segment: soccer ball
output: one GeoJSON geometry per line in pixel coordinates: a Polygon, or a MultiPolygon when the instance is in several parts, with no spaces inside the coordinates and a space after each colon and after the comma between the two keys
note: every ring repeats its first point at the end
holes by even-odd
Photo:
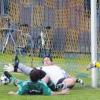
{"type": "Polygon", "coordinates": [[[10,84],[10,81],[5,75],[1,75],[0,80],[0,84],[7,85],[9,82],[10,84]]]}

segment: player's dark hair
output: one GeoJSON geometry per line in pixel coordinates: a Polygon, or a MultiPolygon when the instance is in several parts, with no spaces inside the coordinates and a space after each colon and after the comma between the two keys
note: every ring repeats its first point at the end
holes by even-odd
{"type": "Polygon", "coordinates": [[[30,73],[30,78],[32,82],[37,82],[37,81],[42,79],[46,74],[45,72],[39,69],[34,68],[30,73]]]}
{"type": "Polygon", "coordinates": [[[48,58],[49,58],[51,62],[53,61],[52,56],[49,55],[45,55],[43,58],[43,59],[47,57],[48,58]]]}

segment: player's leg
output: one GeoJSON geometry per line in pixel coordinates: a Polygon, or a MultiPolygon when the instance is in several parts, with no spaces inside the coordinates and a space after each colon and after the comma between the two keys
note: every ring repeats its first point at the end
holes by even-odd
{"type": "Polygon", "coordinates": [[[63,80],[63,82],[65,86],[64,88],[67,87],[65,88],[70,88],[74,87],[75,83],[76,83],[76,79],[74,78],[67,78],[63,80]]]}
{"type": "Polygon", "coordinates": [[[34,69],[32,68],[27,66],[21,63],[18,64],[18,69],[22,72],[27,75],[31,74],[29,73],[34,69]]]}
{"type": "Polygon", "coordinates": [[[76,83],[79,83],[83,85],[83,83],[84,85],[83,80],[72,77],[68,77],[70,78],[63,78],[59,80],[56,86],[57,90],[69,88],[70,89],[74,87],[76,83]]]}
{"type": "Polygon", "coordinates": [[[19,63],[19,59],[17,55],[15,58],[14,71],[15,72],[19,71],[18,70],[18,69],[22,72],[27,75],[31,74],[29,73],[34,69],[21,63],[19,63]]]}
{"type": "Polygon", "coordinates": [[[49,76],[48,75],[44,75],[46,76],[41,79],[48,85],[48,86],[52,91],[56,91],[56,87],[52,81],[51,80],[49,76]]]}
{"type": "Polygon", "coordinates": [[[70,77],[65,79],[64,78],[63,82],[67,88],[73,88],[74,87],[76,83],[80,83],[81,85],[85,84],[83,82],[83,80],[72,77],[70,77]]]}

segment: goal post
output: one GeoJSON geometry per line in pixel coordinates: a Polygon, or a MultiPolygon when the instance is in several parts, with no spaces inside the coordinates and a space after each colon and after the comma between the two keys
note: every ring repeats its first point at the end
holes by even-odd
{"type": "MultiPolygon", "coordinates": [[[[96,10],[97,6],[96,8],[97,0],[91,0],[91,61],[94,65],[96,63],[97,59],[97,8],[96,10]]],[[[95,88],[98,86],[97,83],[98,77],[97,79],[98,74],[97,76],[98,72],[97,74],[98,69],[96,68],[92,68],[91,72],[92,74],[91,73],[92,81],[92,87],[95,88]]]]}

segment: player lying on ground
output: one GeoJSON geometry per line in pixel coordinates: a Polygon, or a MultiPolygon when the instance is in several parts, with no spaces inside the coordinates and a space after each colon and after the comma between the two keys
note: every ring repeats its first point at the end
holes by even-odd
{"type": "Polygon", "coordinates": [[[16,87],[17,85],[18,89],[17,92],[10,91],[9,94],[11,94],[18,95],[16,94],[21,95],[54,95],[63,94],[67,94],[70,92],[68,91],[63,91],[62,93],[58,92],[54,92],[49,88],[45,82],[40,79],[45,76],[45,72],[41,71],[43,70],[33,69],[31,73],[30,74],[30,80],[32,77],[33,81],[29,80],[24,81],[17,79],[10,74],[6,71],[5,70],[4,74],[9,80],[9,84],[10,82],[13,83],[16,87]],[[40,73],[42,73],[42,74],[40,77],[40,73]],[[34,73],[34,77],[33,75],[34,73]]]}
{"type": "MultiPolygon", "coordinates": [[[[80,83],[83,84],[83,81],[80,79],[79,79],[72,77],[62,69],[58,66],[54,64],[53,65],[52,58],[47,56],[44,58],[44,65],[41,67],[37,67],[37,69],[43,70],[47,75],[48,77],[49,75],[49,79],[45,77],[43,79],[53,91],[60,91],[68,89],[70,89],[75,86],[76,83],[80,83]]],[[[8,71],[17,71],[19,70],[28,75],[30,74],[30,72],[34,69],[23,64],[19,63],[18,59],[15,61],[17,62],[13,68],[13,66],[11,67],[7,66],[6,65],[4,69],[8,71]]]]}

